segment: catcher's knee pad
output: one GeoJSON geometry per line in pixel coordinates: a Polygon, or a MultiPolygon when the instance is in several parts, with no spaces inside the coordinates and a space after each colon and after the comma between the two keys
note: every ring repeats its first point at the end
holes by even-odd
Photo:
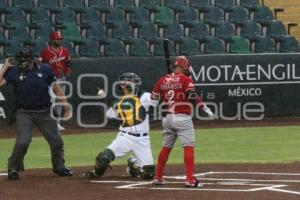
{"type": "Polygon", "coordinates": [[[150,180],[153,179],[153,178],[155,174],[155,166],[153,165],[145,165],[145,167],[144,165],[140,171],[140,177],[146,180],[150,180]]]}
{"type": "Polygon", "coordinates": [[[102,176],[105,172],[110,163],[111,162],[115,159],[115,155],[113,151],[109,149],[105,149],[103,152],[99,153],[97,157],[96,156],[95,170],[95,174],[98,176],[102,176]]]}

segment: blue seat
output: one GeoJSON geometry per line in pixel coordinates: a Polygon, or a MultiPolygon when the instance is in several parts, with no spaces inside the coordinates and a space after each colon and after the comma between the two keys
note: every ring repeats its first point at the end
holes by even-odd
{"type": "Polygon", "coordinates": [[[110,3],[109,0],[90,0],[88,1],[89,5],[87,6],[92,7],[99,9],[106,8],[110,7],[110,3]]]}
{"type": "Polygon", "coordinates": [[[30,19],[29,21],[31,25],[33,25],[43,23],[51,23],[50,15],[49,14],[47,10],[48,9],[38,7],[33,9],[32,10],[30,13],[30,19]]]}
{"type": "Polygon", "coordinates": [[[112,37],[118,39],[122,40],[124,41],[129,39],[132,38],[132,32],[131,28],[128,23],[124,22],[117,22],[119,23],[115,23],[107,27],[113,28],[112,29],[112,37]]]}
{"type": "Polygon", "coordinates": [[[134,7],[135,7],[135,1],[133,0],[116,0],[114,1],[115,7],[121,8],[125,10],[130,9],[134,7]]]}
{"type": "Polygon", "coordinates": [[[29,43],[25,46],[30,46],[32,51],[33,51],[35,57],[38,57],[39,56],[41,51],[45,48],[47,47],[48,43],[47,43],[48,41],[42,38],[36,38],[38,39],[33,39],[29,41],[29,43]]]}
{"type": "Polygon", "coordinates": [[[94,22],[93,21],[89,22],[86,26],[86,37],[92,39],[94,39],[98,41],[102,40],[106,38],[106,30],[104,25],[103,25],[99,22],[94,22]]]}
{"type": "Polygon", "coordinates": [[[230,42],[232,37],[233,36],[235,35],[235,31],[233,25],[228,22],[223,22],[225,23],[221,23],[217,26],[216,27],[215,32],[215,36],[216,36],[222,39],[227,42],[230,42]]]}
{"type": "Polygon", "coordinates": [[[160,0],[139,0],[139,6],[150,10],[156,10],[160,5],[160,0]]]}
{"type": "Polygon", "coordinates": [[[34,26],[34,34],[35,38],[40,38],[44,40],[49,40],[49,36],[52,31],[54,31],[54,29],[51,25],[50,23],[39,23],[34,26]]]}
{"type": "Polygon", "coordinates": [[[179,14],[179,23],[182,24],[186,25],[189,24],[199,21],[199,17],[196,9],[192,7],[182,7],[182,11],[179,14]]]}
{"type": "Polygon", "coordinates": [[[3,53],[5,57],[14,57],[16,52],[20,49],[21,45],[20,41],[16,40],[6,40],[5,42],[4,51],[3,53]]]}
{"type": "Polygon", "coordinates": [[[256,9],[254,8],[260,5],[260,0],[240,0],[240,5],[246,8],[251,11],[252,10],[256,9]]]}
{"type": "Polygon", "coordinates": [[[59,8],[58,1],[54,0],[38,0],[38,6],[44,8],[46,8],[50,10],[54,10],[58,8],[59,8]]]}
{"type": "Polygon", "coordinates": [[[209,36],[209,31],[208,27],[205,23],[201,22],[196,22],[198,23],[194,23],[190,26],[189,31],[189,36],[197,40],[201,41],[205,40],[205,38],[209,36]]]}
{"type": "Polygon", "coordinates": [[[220,23],[224,22],[224,18],[225,18],[223,10],[221,10],[221,9],[217,7],[211,6],[212,7],[207,7],[204,12],[204,22],[209,24],[213,26],[214,26],[220,23]]]}
{"type": "Polygon", "coordinates": [[[142,24],[138,26],[138,37],[146,40],[150,42],[156,41],[159,38],[157,29],[156,28],[153,23],[149,22],[146,22],[142,23],[142,24]]]}
{"type": "Polygon", "coordinates": [[[190,0],[190,6],[198,9],[201,9],[211,6],[211,4],[210,0],[190,0]]]}
{"type": "Polygon", "coordinates": [[[249,21],[249,16],[247,11],[244,7],[238,6],[231,8],[231,12],[229,14],[228,21],[235,24],[235,25],[240,26],[245,23],[249,22],[250,20],[249,21]]]}
{"type": "Polygon", "coordinates": [[[275,45],[274,41],[269,37],[267,36],[265,37],[259,37],[255,42],[255,53],[275,53],[276,51],[275,45]]]}
{"type": "Polygon", "coordinates": [[[186,1],[178,0],[165,0],[165,5],[168,7],[172,8],[175,12],[179,12],[183,10],[183,8],[187,6],[185,2],[186,1]]]}
{"type": "Polygon", "coordinates": [[[80,23],[81,25],[88,24],[90,22],[100,22],[100,16],[96,8],[92,7],[86,7],[88,8],[84,8],[83,10],[80,14],[80,23]]]}
{"type": "Polygon", "coordinates": [[[125,20],[125,14],[123,10],[119,8],[110,8],[105,11],[106,13],[106,23],[108,24],[112,24],[122,22],[126,21],[125,20]]]}
{"type": "Polygon", "coordinates": [[[295,37],[289,36],[281,40],[280,47],[280,52],[283,53],[287,53],[300,52],[300,48],[299,43],[296,39],[295,37]]]}
{"type": "Polygon", "coordinates": [[[66,23],[72,23],[76,22],[76,14],[73,9],[67,7],[65,8],[59,9],[59,10],[55,15],[55,24],[58,25],[62,25],[66,23]]]}
{"type": "Polygon", "coordinates": [[[76,53],[75,48],[73,43],[71,43],[73,42],[67,39],[64,39],[62,43],[63,46],[69,50],[70,57],[73,58],[77,58],[80,56],[76,53]]]}
{"type": "Polygon", "coordinates": [[[215,6],[216,6],[222,9],[227,12],[230,11],[231,11],[232,7],[233,7],[237,4],[235,4],[235,0],[215,0],[215,6]]]}
{"type": "Polygon", "coordinates": [[[241,28],[241,36],[242,36],[250,40],[251,41],[255,40],[259,37],[262,36],[261,26],[258,24],[254,22],[247,22],[246,24],[245,22],[241,28]]]}
{"type": "Polygon", "coordinates": [[[147,57],[151,55],[149,46],[145,40],[140,38],[135,38],[131,40],[130,39],[129,46],[129,54],[130,56],[143,57],[147,57]]]}
{"type": "Polygon", "coordinates": [[[266,35],[272,38],[276,41],[278,42],[279,41],[288,36],[288,34],[284,24],[282,22],[278,21],[272,21],[268,26],[266,35]]]}
{"type": "Polygon", "coordinates": [[[5,9],[6,14],[5,15],[5,24],[7,25],[11,25],[17,23],[21,23],[26,24],[27,22],[25,16],[25,12],[21,9],[23,8],[17,7],[10,7],[5,9]]]}
{"type": "Polygon", "coordinates": [[[30,38],[29,32],[29,28],[22,23],[16,23],[11,26],[7,27],[9,31],[9,39],[23,41],[21,42],[29,40],[30,38]]]}
{"type": "Polygon", "coordinates": [[[125,53],[125,49],[124,45],[122,41],[118,39],[107,39],[102,41],[102,44],[104,44],[104,56],[111,57],[121,57],[126,55],[125,53]]]}
{"type": "Polygon", "coordinates": [[[270,24],[270,22],[274,20],[273,12],[272,11],[269,7],[263,6],[259,6],[255,8],[255,12],[254,17],[255,22],[259,23],[264,26],[266,26],[270,24]]]}
{"type": "Polygon", "coordinates": [[[79,49],[79,53],[81,57],[88,57],[93,58],[100,57],[99,46],[98,42],[94,39],[85,39],[80,45],[79,49]]]}
{"type": "MultiPolygon", "coordinates": [[[[164,51],[163,39],[161,39],[157,40],[154,44],[154,48],[153,55],[156,56],[163,56],[165,52],[164,51]]],[[[173,42],[169,42],[168,45],[169,53],[171,56],[176,54],[175,47],[174,43],[173,42]]]]}
{"type": "Polygon", "coordinates": [[[192,38],[188,37],[182,37],[180,41],[179,47],[179,51],[180,55],[196,55],[200,54],[200,49],[199,42],[196,40],[192,38]]]}
{"type": "Polygon", "coordinates": [[[80,10],[85,7],[85,5],[84,0],[64,0],[63,3],[63,7],[68,7],[78,11],[79,10],[80,10]]]}
{"type": "Polygon", "coordinates": [[[142,7],[138,7],[140,8],[132,8],[127,11],[130,13],[130,18],[129,20],[131,25],[140,25],[145,22],[148,21],[150,21],[150,14],[148,10],[142,7]]]}
{"type": "Polygon", "coordinates": [[[224,54],[225,52],[225,43],[224,45],[223,41],[216,37],[208,37],[205,42],[204,45],[204,53],[207,54],[224,54]]]}
{"type": "Polygon", "coordinates": [[[32,0],[12,0],[12,7],[18,7],[24,9],[31,9],[33,7],[33,3],[32,0]]]}
{"type": "Polygon", "coordinates": [[[182,36],[183,38],[183,29],[179,24],[175,23],[171,24],[170,24],[164,28],[164,38],[167,38],[173,41],[179,42],[177,41],[179,41],[182,36]]]}

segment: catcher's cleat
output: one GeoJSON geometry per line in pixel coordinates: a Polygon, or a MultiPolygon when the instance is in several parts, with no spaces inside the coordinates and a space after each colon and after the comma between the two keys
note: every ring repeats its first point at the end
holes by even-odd
{"type": "Polygon", "coordinates": [[[202,185],[196,177],[192,177],[194,178],[191,180],[186,180],[184,184],[185,187],[202,187],[203,185],[203,183],[202,185]]]}
{"type": "Polygon", "coordinates": [[[152,182],[153,185],[163,185],[167,183],[162,179],[159,179],[155,178],[152,182]]]}
{"type": "Polygon", "coordinates": [[[98,177],[98,175],[92,170],[93,171],[88,171],[84,173],[83,174],[82,176],[87,179],[92,179],[98,177]]]}
{"type": "Polygon", "coordinates": [[[19,178],[19,174],[18,171],[14,170],[8,170],[8,180],[17,180],[21,179],[19,178]]]}
{"type": "Polygon", "coordinates": [[[70,168],[64,167],[66,168],[62,168],[57,170],[58,169],[53,170],[53,172],[59,176],[73,176],[73,173],[70,168]]]}

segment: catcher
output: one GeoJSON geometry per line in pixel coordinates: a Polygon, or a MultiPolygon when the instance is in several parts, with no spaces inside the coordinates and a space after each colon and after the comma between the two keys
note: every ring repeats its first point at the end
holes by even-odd
{"type": "Polygon", "coordinates": [[[149,133],[149,118],[148,111],[150,106],[156,106],[158,102],[154,100],[151,100],[151,94],[146,92],[144,93],[138,93],[139,87],[141,84],[141,79],[136,74],[128,72],[121,75],[119,79],[119,88],[121,89],[122,95],[118,102],[112,107],[110,107],[106,114],[106,118],[120,121],[119,133],[113,142],[96,157],[95,170],[86,172],[83,176],[90,179],[97,177],[101,177],[114,159],[125,155],[131,152],[134,154],[134,157],[129,157],[127,164],[128,164],[127,171],[132,177],[140,177],[143,179],[153,179],[155,170],[151,148],[149,133]]]}

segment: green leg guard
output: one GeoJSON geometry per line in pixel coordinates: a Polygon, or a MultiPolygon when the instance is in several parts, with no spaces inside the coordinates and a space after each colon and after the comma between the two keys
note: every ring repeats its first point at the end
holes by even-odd
{"type": "Polygon", "coordinates": [[[136,158],[133,157],[135,156],[130,156],[127,161],[127,166],[128,164],[127,171],[128,175],[130,175],[132,177],[138,177],[140,173],[140,167],[138,166],[136,158]]]}
{"type": "Polygon", "coordinates": [[[95,170],[95,174],[99,177],[101,177],[105,172],[110,163],[111,162],[115,159],[115,155],[113,151],[109,149],[105,149],[103,152],[99,153],[97,157],[96,156],[95,170]]]}
{"type": "Polygon", "coordinates": [[[140,171],[140,177],[143,179],[148,180],[152,180],[155,174],[155,166],[153,165],[145,165],[145,167],[144,165],[140,171]]]}

